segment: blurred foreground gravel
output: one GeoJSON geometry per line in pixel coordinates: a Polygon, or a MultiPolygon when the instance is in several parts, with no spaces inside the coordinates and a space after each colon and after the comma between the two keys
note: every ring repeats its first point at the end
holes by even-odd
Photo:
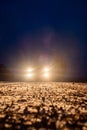
{"type": "Polygon", "coordinates": [[[87,130],[87,84],[75,83],[67,83],[49,82],[13,82],[15,83],[7,82],[9,83],[0,82],[0,130],[87,130]]]}

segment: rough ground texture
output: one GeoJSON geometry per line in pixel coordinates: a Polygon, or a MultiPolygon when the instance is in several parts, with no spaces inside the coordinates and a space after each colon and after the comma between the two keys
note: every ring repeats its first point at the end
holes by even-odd
{"type": "Polygon", "coordinates": [[[87,84],[75,83],[76,84],[71,83],[67,83],[47,82],[32,82],[28,83],[23,82],[7,83],[1,82],[0,85],[0,130],[87,130],[87,84]]]}

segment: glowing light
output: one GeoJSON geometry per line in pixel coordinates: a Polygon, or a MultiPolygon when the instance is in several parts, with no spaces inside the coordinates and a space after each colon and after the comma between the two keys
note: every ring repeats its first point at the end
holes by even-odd
{"type": "Polygon", "coordinates": [[[27,69],[28,72],[32,72],[33,70],[33,68],[31,68],[27,69]]]}
{"type": "Polygon", "coordinates": [[[48,72],[49,70],[48,66],[47,68],[46,66],[44,69],[45,72],[48,72]]]}
{"type": "Polygon", "coordinates": [[[50,74],[49,73],[45,73],[44,76],[45,78],[49,78],[50,76],[50,74]]]}
{"type": "Polygon", "coordinates": [[[26,74],[27,79],[28,78],[32,78],[34,75],[31,73],[27,73],[29,74],[26,74]]]}

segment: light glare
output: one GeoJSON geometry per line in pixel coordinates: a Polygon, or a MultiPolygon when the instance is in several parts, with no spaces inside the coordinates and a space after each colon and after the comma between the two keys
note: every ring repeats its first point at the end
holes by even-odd
{"type": "Polygon", "coordinates": [[[50,74],[49,76],[49,73],[45,73],[44,76],[45,78],[49,78],[50,74]]]}
{"type": "Polygon", "coordinates": [[[43,69],[45,70],[43,71],[48,72],[49,70],[49,68],[47,67],[43,69]]]}
{"type": "Polygon", "coordinates": [[[33,70],[33,68],[31,68],[27,69],[28,72],[32,72],[33,70]]]}
{"type": "Polygon", "coordinates": [[[29,73],[25,76],[28,78],[32,78],[33,76],[33,74],[31,73],[29,73]]]}

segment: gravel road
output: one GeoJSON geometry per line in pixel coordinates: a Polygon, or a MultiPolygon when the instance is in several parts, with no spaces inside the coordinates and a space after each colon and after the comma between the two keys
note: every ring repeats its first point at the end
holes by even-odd
{"type": "Polygon", "coordinates": [[[73,83],[55,82],[0,82],[0,130],[87,130],[87,84],[83,83],[73,83]]]}

